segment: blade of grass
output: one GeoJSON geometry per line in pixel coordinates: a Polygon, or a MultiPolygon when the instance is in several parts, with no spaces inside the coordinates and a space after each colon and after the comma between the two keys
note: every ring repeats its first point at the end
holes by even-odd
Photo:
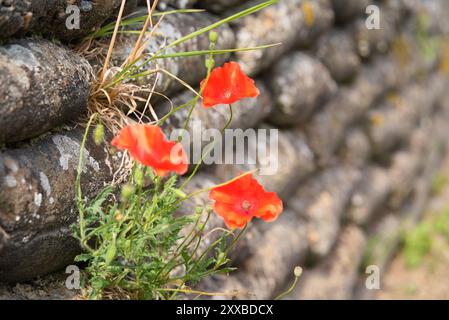
{"type": "Polygon", "coordinates": [[[100,77],[102,83],[105,79],[105,75],[109,65],[109,61],[110,61],[112,55],[112,51],[114,46],[119,26],[124,10],[126,2],[126,0],[122,0],[117,20],[114,29],[114,31],[110,44],[105,61],[103,67],[100,77]]]}
{"type": "MultiPolygon", "coordinates": [[[[116,23],[112,22],[102,27],[88,36],[86,37],[93,39],[103,37],[112,34],[116,23]]],[[[174,10],[159,12],[153,12],[153,17],[164,16],[162,15],[178,14],[193,13],[204,12],[204,9],[180,9],[178,10],[174,10]]],[[[132,18],[128,18],[122,21],[119,26],[122,27],[136,25],[143,23],[147,19],[148,15],[144,15],[132,18]]]]}
{"type": "Polygon", "coordinates": [[[278,0],[271,0],[264,2],[225,18],[205,27],[191,33],[172,42],[166,46],[159,51],[163,51],[169,48],[171,48],[189,40],[209,31],[219,27],[224,24],[231,22],[235,20],[246,16],[254,13],[274,4],[278,3],[278,0]]]}
{"type": "Polygon", "coordinates": [[[152,57],[153,60],[159,59],[163,59],[181,57],[188,57],[193,56],[208,55],[212,53],[215,55],[218,54],[222,54],[238,52],[249,51],[264,49],[276,46],[281,45],[281,43],[274,43],[276,44],[261,45],[261,46],[242,48],[225,49],[213,50],[201,50],[193,51],[181,52],[170,54],[166,54],[155,56],[152,57]]]}

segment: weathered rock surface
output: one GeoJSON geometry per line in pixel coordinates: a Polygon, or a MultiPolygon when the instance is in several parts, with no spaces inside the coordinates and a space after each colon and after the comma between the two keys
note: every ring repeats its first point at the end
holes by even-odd
{"type": "Polygon", "coordinates": [[[420,59],[415,59],[409,64],[402,66],[394,56],[386,56],[375,60],[371,64],[364,67],[352,84],[345,86],[340,86],[337,93],[323,108],[303,126],[311,148],[317,157],[319,166],[325,166],[333,163],[335,150],[340,147],[346,132],[346,128],[364,116],[372,105],[380,96],[389,91],[399,88],[407,83],[408,80],[417,74],[426,70],[420,59]]]}
{"type": "Polygon", "coordinates": [[[359,186],[355,191],[351,198],[350,207],[347,214],[347,218],[359,225],[363,225],[368,222],[380,207],[385,204],[385,202],[390,192],[391,187],[390,182],[390,178],[386,169],[379,167],[374,166],[363,169],[363,177],[359,186]]]}
{"type": "MultiPolygon", "coordinates": [[[[162,10],[167,10],[169,6],[170,7],[178,8],[181,9],[190,8],[199,0],[162,0],[158,2],[158,7],[162,10]]],[[[146,5],[147,1],[148,0],[140,0],[140,5],[146,5]]]]}
{"type": "Polygon", "coordinates": [[[334,250],[325,260],[312,270],[305,270],[298,284],[297,288],[293,293],[289,295],[288,299],[351,299],[353,288],[358,278],[358,269],[362,259],[366,243],[366,239],[362,230],[355,226],[349,225],[342,230],[334,250]]]}
{"type": "Polygon", "coordinates": [[[222,14],[226,9],[251,1],[249,0],[200,0],[196,0],[197,2],[197,7],[202,8],[204,8],[212,12],[214,12],[218,14],[222,14]]]}
{"type": "Polygon", "coordinates": [[[361,173],[356,169],[348,167],[333,167],[325,170],[305,181],[296,191],[295,195],[287,201],[287,206],[299,216],[304,218],[306,224],[310,250],[313,257],[322,257],[329,253],[338,235],[341,220],[345,209],[355,188],[361,179],[361,173]]]}
{"type": "Polygon", "coordinates": [[[367,0],[332,0],[333,9],[335,13],[335,18],[338,23],[346,23],[355,17],[359,17],[365,14],[366,7],[371,3],[367,0]]]}
{"type": "Polygon", "coordinates": [[[270,81],[270,89],[273,94],[275,109],[270,118],[271,122],[278,125],[297,125],[303,123],[327,101],[337,90],[337,85],[331,77],[328,70],[316,59],[306,54],[300,52],[296,52],[285,58],[275,65],[269,75],[270,81]]]}
{"type": "MultiPolygon", "coordinates": [[[[311,1],[305,0],[283,0],[274,5],[263,10],[253,15],[244,18],[237,21],[234,29],[236,34],[236,47],[251,47],[282,42],[282,45],[271,48],[261,51],[255,51],[239,52],[235,54],[237,61],[241,63],[244,71],[252,75],[269,66],[278,59],[281,55],[298,46],[307,47],[322,33],[331,27],[333,20],[333,13],[330,2],[326,0],[311,1]]],[[[257,0],[250,3],[252,4],[257,3],[257,0]]],[[[235,11],[241,10],[238,6],[235,11]]]]}
{"type": "Polygon", "coordinates": [[[86,60],[71,51],[52,42],[43,40],[24,39],[10,42],[0,47],[0,94],[2,101],[0,108],[0,143],[14,142],[39,135],[55,127],[72,120],[76,120],[79,115],[87,110],[87,105],[92,69],[86,60]]]}
{"type": "Polygon", "coordinates": [[[401,1],[388,1],[383,5],[379,6],[379,13],[381,17],[379,24],[379,28],[367,28],[367,16],[359,19],[353,25],[357,48],[361,57],[366,58],[372,56],[376,53],[383,53],[387,52],[391,44],[397,39],[399,27],[399,24],[404,20],[405,8],[401,1]]]}
{"type": "MultiPolygon", "coordinates": [[[[37,33],[67,41],[80,38],[90,33],[102,25],[105,20],[111,16],[120,5],[121,1],[117,0],[75,0],[71,1],[61,0],[4,0],[0,2],[0,38],[7,38],[12,36],[23,35],[29,31],[37,33]],[[74,12],[68,6],[70,5],[76,6],[79,10],[79,24],[78,28],[69,29],[66,23],[73,24],[74,12]]],[[[129,9],[136,5],[136,1],[128,1],[129,9]]]]}
{"type": "Polygon", "coordinates": [[[371,145],[368,137],[362,129],[354,128],[348,130],[345,140],[339,151],[338,157],[346,164],[357,167],[363,167],[369,159],[371,155],[371,145]]]}
{"type": "MultiPolygon", "coordinates": [[[[0,281],[22,281],[57,270],[67,264],[73,263],[73,257],[80,251],[77,241],[72,236],[71,224],[77,221],[78,214],[75,205],[75,180],[83,129],[74,129],[69,131],[56,132],[17,147],[1,151],[0,156],[0,226],[9,236],[0,251],[0,281]]],[[[94,145],[90,137],[84,151],[85,161],[81,183],[83,195],[92,198],[111,178],[113,171],[109,164],[107,151],[94,145]]]]}
{"type": "Polygon", "coordinates": [[[424,83],[418,83],[408,87],[398,94],[390,93],[383,104],[370,112],[368,116],[369,120],[369,135],[372,142],[374,151],[377,153],[387,152],[408,138],[411,132],[417,125],[419,121],[425,118],[432,112],[435,103],[441,95],[445,87],[445,80],[436,75],[426,80],[424,83]]]}
{"type": "Polygon", "coordinates": [[[350,33],[346,30],[339,30],[327,33],[318,40],[316,52],[317,57],[319,58],[328,69],[334,79],[338,82],[347,82],[353,79],[357,74],[361,65],[360,57],[357,54],[354,39],[350,33]]]}

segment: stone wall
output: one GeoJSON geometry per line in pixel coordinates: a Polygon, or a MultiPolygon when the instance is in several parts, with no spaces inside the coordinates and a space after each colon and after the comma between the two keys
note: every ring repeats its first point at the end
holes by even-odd
{"type": "MultiPolygon", "coordinates": [[[[274,224],[253,223],[231,257],[238,270],[230,275],[210,278],[199,286],[212,292],[238,290],[237,298],[272,298],[289,286],[295,265],[303,266],[304,272],[297,289],[287,297],[292,299],[315,298],[369,298],[371,293],[364,285],[364,265],[375,264],[383,271],[400,240],[400,230],[416,222],[425,207],[433,177],[445,152],[449,113],[449,48],[449,5],[448,1],[400,0],[369,1],[349,0],[282,0],[275,5],[220,29],[219,48],[247,47],[282,42],[280,46],[261,51],[249,51],[219,58],[239,61],[247,73],[256,78],[261,94],[257,100],[238,102],[232,128],[279,128],[279,170],[275,176],[260,176],[266,188],[281,194],[286,210],[274,224]],[[365,9],[370,3],[381,8],[380,30],[367,30],[365,9]],[[424,34],[421,21],[429,21],[424,34]],[[434,42],[441,44],[439,51],[432,48],[434,42]]],[[[22,281],[58,270],[71,262],[80,249],[71,236],[70,226],[77,218],[74,202],[76,168],[83,129],[71,122],[85,113],[96,61],[87,61],[66,44],[81,37],[86,30],[72,32],[52,27],[62,19],[37,19],[57,15],[41,12],[45,1],[0,0],[0,38],[4,39],[0,47],[0,207],[0,281],[22,281]],[[33,36],[38,29],[44,38],[33,36]]],[[[198,6],[208,8],[204,13],[166,16],[158,34],[148,45],[149,52],[162,43],[178,37],[258,1],[169,1],[160,2],[160,7],[198,6]]],[[[81,183],[86,196],[91,197],[104,185],[113,179],[118,155],[112,155],[104,148],[88,143],[84,153],[87,161],[81,183]]],[[[204,76],[204,58],[166,60],[161,66],[195,87],[204,76]]],[[[216,165],[200,172],[189,185],[192,190],[221,182],[253,166],[216,165]]],[[[81,12],[89,30],[100,25],[116,12],[118,4],[113,1],[81,1],[95,5],[81,12]]],[[[161,75],[156,88],[173,99],[175,106],[188,100],[190,93],[169,77],[161,75]]],[[[198,107],[192,116],[208,128],[222,128],[228,113],[219,108],[205,110],[198,107]]],[[[113,61],[121,62],[133,43],[132,36],[121,37],[113,61]]],[[[182,51],[208,49],[208,40],[206,36],[182,45],[182,51]]],[[[181,111],[166,124],[175,128],[187,115],[181,111]]],[[[204,232],[223,224],[216,216],[204,232]]],[[[164,101],[155,101],[155,110],[165,110],[164,101]]],[[[206,197],[199,197],[197,203],[208,203],[206,197]]],[[[138,4],[131,1],[127,11],[138,4]]],[[[61,2],[50,12],[58,12],[61,2]]],[[[155,81],[149,76],[144,82],[155,81]]]]}

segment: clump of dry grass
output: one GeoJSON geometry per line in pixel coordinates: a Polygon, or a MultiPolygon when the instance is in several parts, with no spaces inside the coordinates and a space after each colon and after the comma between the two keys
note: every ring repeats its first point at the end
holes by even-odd
{"type": "MultiPolygon", "coordinates": [[[[121,128],[132,121],[151,122],[158,119],[151,105],[150,100],[154,92],[154,84],[149,84],[145,86],[141,86],[128,82],[126,76],[121,81],[117,81],[117,77],[127,68],[143,57],[143,53],[148,42],[159,24],[159,22],[154,25],[152,16],[159,0],[155,0],[151,6],[150,0],[147,0],[148,15],[132,51],[120,67],[111,65],[111,59],[123,14],[126,0],[122,0],[115,26],[102,68],[97,71],[97,75],[92,87],[88,106],[89,116],[96,114],[100,115],[102,121],[106,127],[112,134],[116,134],[121,128]],[[157,119],[151,119],[146,113],[149,108],[152,116],[157,119]],[[145,109],[139,110],[138,106],[143,104],[145,102],[145,109]],[[152,30],[146,38],[145,36],[150,26],[152,30]],[[133,115],[133,121],[129,116],[133,115]]],[[[96,50],[84,49],[90,54],[96,50]]]]}

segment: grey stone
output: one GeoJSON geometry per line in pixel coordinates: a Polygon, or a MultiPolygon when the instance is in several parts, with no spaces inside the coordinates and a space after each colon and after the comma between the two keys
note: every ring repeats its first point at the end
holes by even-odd
{"type": "Polygon", "coordinates": [[[339,157],[341,161],[352,166],[361,167],[368,161],[371,155],[371,145],[368,137],[364,131],[358,128],[353,128],[348,131],[345,140],[339,152],[339,157]]]}
{"type": "MultiPolygon", "coordinates": [[[[238,20],[235,25],[236,41],[236,47],[242,48],[277,43],[281,42],[281,45],[261,51],[255,51],[239,52],[235,55],[238,62],[240,62],[244,71],[252,76],[279,59],[281,55],[298,46],[303,47],[310,46],[320,35],[330,28],[333,22],[333,11],[328,0],[307,1],[303,0],[284,0],[261,11],[238,20]]],[[[233,11],[238,12],[242,8],[238,7],[233,11]]],[[[249,3],[254,4],[258,2],[257,0],[249,3]]]]}
{"type": "MultiPolygon", "coordinates": [[[[118,0],[75,0],[71,1],[59,0],[5,0],[0,3],[0,30],[1,28],[0,38],[7,38],[11,36],[21,35],[29,31],[37,33],[67,41],[71,40],[78,39],[90,33],[100,26],[119,7],[121,2],[118,0]],[[65,12],[69,4],[77,6],[80,10],[80,17],[79,28],[70,29],[66,27],[66,21],[73,12],[65,12]]],[[[136,5],[135,1],[127,1],[136,5]]]]}
{"type": "Polygon", "coordinates": [[[367,0],[332,0],[333,9],[335,13],[335,20],[339,23],[346,23],[350,21],[356,17],[360,17],[364,15],[367,7],[371,2],[367,0]]]}
{"type": "Polygon", "coordinates": [[[338,82],[345,82],[349,81],[355,77],[361,65],[360,57],[357,54],[354,39],[348,31],[337,30],[339,31],[332,31],[319,38],[317,45],[316,54],[317,56],[329,70],[333,78],[338,82]]]}
{"type": "Polygon", "coordinates": [[[13,142],[36,136],[71,120],[76,120],[79,115],[87,110],[87,106],[92,70],[87,61],[73,52],[50,41],[42,40],[23,39],[11,42],[0,47],[0,94],[2,101],[0,108],[0,143],[13,142]]]}
{"type": "Polygon", "coordinates": [[[351,124],[356,122],[362,118],[372,105],[381,95],[390,90],[401,87],[410,79],[422,71],[422,65],[418,60],[405,66],[401,66],[392,55],[389,55],[373,60],[371,64],[364,66],[359,74],[352,84],[345,86],[340,86],[339,90],[333,99],[332,99],[324,106],[322,110],[315,115],[304,125],[304,129],[311,148],[317,157],[318,165],[322,167],[326,166],[334,162],[334,154],[337,148],[343,143],[346,130],[351,124]]]}
{"type": "Polygon", "coordinates": [[[368,114],[369,122],[369,135],[372,142],[374,151],[379,154],[385,153],[407,140],[412,130],[416,127],[418,123],[432,112],[436,102],[442,94],[446,82],[438,75],[428,77],[425,83],[419,83],[413,84],[405,88],[400,93],[390,93],[383,104],[368,114]]]}
{"type": "Polygon", "coordinates": [[[327,101],[337,90],[337,85],[331,77],[327,69],[316,59],[306,54],[300,52],[296,52],[282,59],[278,64],[274,65],[270,75],[270,89],[273,93],[275,109],[270,118],[270,122],[279,125],[291,125],[303,123],[327,101]]]}
{"type": "MultiPolygon", "coordinates": [[[[414,130],[410,137],[408,148],[399,151],[393,155],[389,172],[391,183],[392,192],[389,203],[390,207],[397,208],[402,205],[409,195],[413,194],[417,179],[423,175],[429,178],[431,174],[424,175],[423,171],[427,171],[434,172],[431,170],[437,167],[438,160],[443,152],[441,142],[446,140],[447,132],[447,128],[442,126],[438,120],[442,117],[437,112],[432,118],[422,122],[421,126],[414,130]],[[430,141],[429,142],[429,137],[433,137],[430,141]]],[[[433,179],[421,178],[421,180],[427,181],[433,179]]]]}
{"type": "Polygon", "coordinates": [[[359,170],[349,167],[334,167],[326,169],[302,183],[296,190],[296,194],[287,201],[287,206],[306,221],[307,235],[309,240],[310,252],[313,257],[323,257],[329,253],[337,237],[340,229],[340,225],[344,212],[353,192],[361,178],[361,174],[359,170]]]}
{"type": "Polygon", "coordinates": [[[204,8],[212,12],[214,12],[218,14],[222,14],[225,10],[243,3],[251,1],[249,0],[197,0],[197,7],[204,8]]]}
{"type": "MultiPolygon", "coordinates": [[[[160,0],[158,3],[158,8],[162,10],[166,10],[170,8],[167,7],[179,8],[180,9],[191,8],[199,0],[160,0]]],[[[140,0],[140,5],[146,5],[147,0],[140,0]]]]}
{"type": "Polygon", "coordinates": [[[401,205],[405,198],[410,194],[413,189],[415,179],[417,178],[421,163],[421,154],[408,151],[409,150],[400,150],[393,155],[391,167],[389,169],[390,183],[392,191],[390,202],[390,206],[396,208],[401,205]]]}
{"type": "MultiPolygon", "coordinates": [[[[81,141],[85,129],[74,129],[66,132],[57,132],[0,153],[0,224],[9,237],[0,254],[0,281],[24,281],[59,269],[72,262],[75,255],[81,251],[77,242],[72,236],[71,224],[77,221],[78,213],[75,207],[75,181],[81,141]]],[[[89,137],[84,153],[85,164],[81,178],[81,185],[83,196],[90,198],[95,196],[105,183],[111,181],[113,170],[108,160],[108,152],[101,147],[97,147],[89,137]]]]}
{"type": "Polygon", "coordinates": [[[356,40],[357,49],[361,57],[367,58],[377,53],[386,53],[392,43],[398,35],[398,30],[400,30],[400,24],[404,18],[404,7],[397,1],[387,1],[384,5],[380,6],[380,29],[368,29],[366,25],[366,17],[361,18],[354,22],[354,33],[356,40]]]}
{"type": "Polygon", "coordinates": [[[328,257],[317,266],[310,270],[305,270],[302,277],[298,283],[297,288],[288,298],[293,299],[305,300],[312,299],[351,299],[354,287],[358,278],[358,272],[360,264],[362,260],[366,242],[366,238],[362,230],[353,225],[349,225],[342,230],[334,250],[328,257]]]}
{"type": "Polygon", "coordinates": [[[364,225],[370,222],[370,220],[385,203],[391,190],[389,174],[387,170],[381,167],[371,165],[363,170],[363,177],[359,187],[355,189],[354,193],[351,198],[349,210],[347,212],[347,218],[358,225],[364,225]]]}

